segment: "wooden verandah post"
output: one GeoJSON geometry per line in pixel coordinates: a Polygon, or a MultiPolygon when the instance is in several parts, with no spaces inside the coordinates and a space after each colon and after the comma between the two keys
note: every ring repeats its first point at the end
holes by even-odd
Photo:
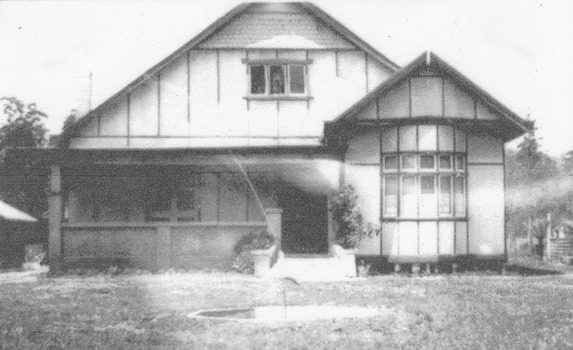
{"type": "Polygon", "coordinates": [[[61,190],[61,170],[60,165],[55,164],[51,166],[49,185],[49,199],[48,203],[49,223],[49,237],[48,244],[49,264],[50,272],[53,273],[57,272],[62,268],[61,244],[62,246],[61,235],[62,207],[61,190]]]}
{"type": "Polygon", "coordinates": [[[551,213],[547,213],[547,221],[546,242],[546,250],[544,256],[544,260],[546,261],[550,261],[551,259],[551,240],[552,232],[551,217],[551,213]]]}

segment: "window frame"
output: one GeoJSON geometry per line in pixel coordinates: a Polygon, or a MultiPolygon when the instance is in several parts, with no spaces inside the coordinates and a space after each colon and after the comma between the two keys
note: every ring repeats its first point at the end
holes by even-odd
{"type": "Polygon", "coordinates": [[[173,179],[169,182],[160,182],[160,185],[154,188],[150,194],[152,195],[158,191],[167,197],[162,199],[168,199],[168,207],[160,211],[153,207],[155,203],[151,202],[146,204],[146,222],[169,222],[173,223],[180,222],[201,222],[201,197],[199,194],[203,185],[203,177],[201,172],[188,174],[185,178],[173,179]],[[188,209],[180,208],[180,200],[179,193],[188,192],[193,194],[192,207],[188,209]]]}
{"type": "Polygon", "coordinates": [[[423,220],[467,220],[467,176],[466,167],[467,157],[465,152],[446,151],[432,152],[408,152],[394,152],[382,153],[382,176],[384,180],[384,186],[382,189],[382,201],[383,207],[381,211],[382,220],[412,220],[416,221],[423,220]],[[436,196],[436,214],[431,216],[423,215],[420,202],[422,201],[422,177],[434,177],[434,193],[430,195],[436,196]],[[404,211],[403,182],[404,177],[415,177],[415,191],[417,199],[417,212],[415,216],[409,215],[403,215],[404,211]],[[398,177],[398,196],[396,200],[397,206],[395,215],[388,215],[386,204],[386,196],[385,179],[388,177],[398,177]],[[442,177],[450,177],[449,197],[449,213],[442,212],[442,177]],[[434,169],[425,169],[421,168],[421,157],[431,155],[434,157],[434,169]],[[413,156],[417,157],[415,158],[416,169],[403,169],[403,156],[413,156]],[[397,157],[398,161],[398,169],[387,169],[385,166],[385,161],[387,157],[397,157]],[[439,164],[441,156],[450,156],[450,169],[441,169],[439,164]],[[461,193],[456,193],[455,185],[456,179],[462,177],[462,189],[461,193]],[[457,167],[458,158],[461,158],[464,166],[462,170],[457,167]],[[461,201],[456,198],[463,197],[461,201]],[[457,206],[462,206],[463,208],[457,208],[457,206]]]}
{"type": "Polygon", "coordinates": [[[271,100],[290,99],[310,99],[309,76],[309,71],[308,66],[313,60],[285,60],[277,59],[275,60],[252,60],[254,61],[243,60],[243,63],[247,63],[247,80],[248,82],[246,99],[267,99],[271,100]],[[271,93],[271,83],[270,72],[272,66],[280,66],[283,68],[284,84],[284,93],[271,93]],[[265,93],[252,93],[252,79],[251,70],[253,66],[263,66],[265,82],[265,93]],[[302,81],[304,92],[293,92],[291,89],[291,66],[301,66],[302,68],[303,79],[302,81]]]}

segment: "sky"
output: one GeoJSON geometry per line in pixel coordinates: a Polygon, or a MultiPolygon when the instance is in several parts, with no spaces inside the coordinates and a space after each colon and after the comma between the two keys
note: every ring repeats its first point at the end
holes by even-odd
{"type": "MultiPolygon", "coordinates": [[[[573,148],[573,116],[570,111],[573,100],[573,1],[487,0],[474,1],[462,0],[315,0],[316,4],[390,59],[403,67],[427,49],[434,52],[522,117],[535,120],[542,150],[557,157],[573,148]]],[[[27,103],[34,102],[50,116],[46,123],[52,134],[60,133],[64,118],[76,107],[81,78],[92,72],[92,106],[97,106],[149,68],[191,39],[203,29],[242,1],[235,0],[97,1],[0,1],[0,96],[15,96],[27,103]]],[[[518,140],[508,145],[514,148],[518,140]]]]}

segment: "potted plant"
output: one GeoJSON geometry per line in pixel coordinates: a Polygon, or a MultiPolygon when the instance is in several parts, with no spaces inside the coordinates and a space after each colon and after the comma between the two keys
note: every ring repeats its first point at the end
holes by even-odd
{"type": "Polygon", "coordinates": [[[243,273],[253,273],[259,277],[268,275],[271,267],[272,261],[276,254],[275,237],[265,230],[255,232],[251,232],[240,239],[235,246],[235,252],[236,256],[232,267],[237,271],[243,273]]]}
{"type": "Polygon", "coordinates": [[[360,211],[358,203],[358,197],[352,185],[347,185],[332,196],[330,200],[336,243],[333,248],[333,254],[342,260],[342,265],[346,276],[351,277],[356,277],[356,263],[355,256],[358,251],[357,247],[362,240],[370,237],[374,234],[379,235],[379,228],[371,223],[366,223],[360,211]]]}

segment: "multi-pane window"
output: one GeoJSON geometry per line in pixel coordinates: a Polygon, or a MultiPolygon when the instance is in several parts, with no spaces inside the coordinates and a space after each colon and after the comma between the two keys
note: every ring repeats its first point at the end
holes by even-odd
{"type": "Polygon", "coordinates": [[[466,137],[464,133],[448,125],[404,125],[383,130],[382,141],[382,174],[383,179],[382,194],[383,218],[412,219],[453,218],[465,218],[467,201],[466,190],[466,137]]]}
{"type": "Polygon", "coordinates": [[[158,222],[189,222],[200,221],[200,206],[198,192],[201,185],[201,174],[197,173],[180,179],[174,182],[168,181],[157,182],[159,183],[154,190],[150,199],[149,212],[149,221],[158,222]]]}
{"type": "Polygon", "coordinates": [[[384,199],[384,217],[419,218],[448,217],[465,217],[465,156],[461,154],[445,154],[441,153],[429,154],[421,154],[386,155],[383,157],[384,199]],[[453,159],[456,159],[456,167],[453,166],[453,159]]]}
{"type": "Polygon", "coordinates": [[[301,64],[279,64],[275,65],[269,64],[262,65],[250,65],[250,94],[256,96],[275,96],[302,95],[306,94],[306,66],[301,64]]]}

